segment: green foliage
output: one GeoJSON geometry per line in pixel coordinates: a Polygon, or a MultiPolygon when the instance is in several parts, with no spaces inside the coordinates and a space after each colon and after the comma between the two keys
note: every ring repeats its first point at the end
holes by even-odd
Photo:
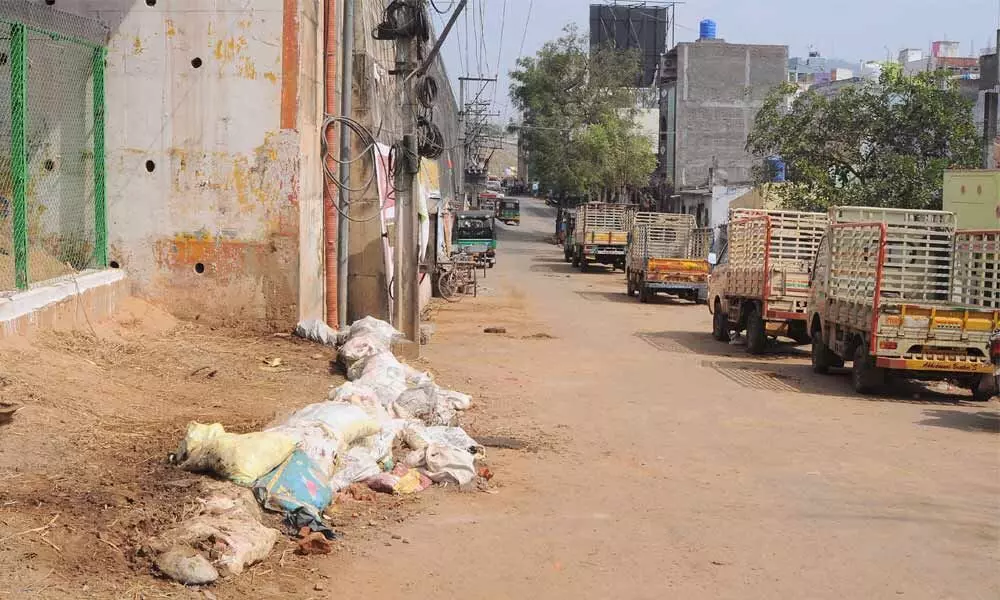
{"type": "MultiPolygon", "coordinates": [[[[887,65],[878,81],[867,81],[846,87],[831,97],[825,97],[812,90],[793,96],[798,88],[788,83],[773,90],[758,113],[746,150],[760,157],[779,156],[785,162],[788,184],[780,188],[788,207],[818,211],[832,205],[854,205],[928,209],[940,208],[944,169],[976,167],[979,159],[979,139],[972,120],[971,105],[958,92],[955,81],[945,71],[906,77],[898,66],[887,65]]],[[[757,174],[760,181],[769,180],[769,173],[762,167],[757,174]]]]}
{"type": "Polygon", "coordinates": [[[648,142],[637,132],[634,120],[636,101],[635,90],[629,88],[639,69],[638,55],[633,52],[620,52],[605,48],[590,51],[588,39],[569,26],[562,37],[547,43],[535,56],[520,59],[512,74],[511,94],[515,105],[525,116],[519,133],[530,157],[530,170],[543,185],[571,195],[582,195],[598,190],[621,190],[633,186],[646,186],[655,167],[655,156],[648,142]]]}

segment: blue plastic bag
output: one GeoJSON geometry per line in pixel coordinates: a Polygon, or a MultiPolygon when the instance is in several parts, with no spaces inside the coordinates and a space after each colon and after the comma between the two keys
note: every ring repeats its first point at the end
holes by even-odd
{"type": "Polygon", "coordinates": [[[333,494],[323,470],[303,451],[296,449],[287,460],[270,472],[257,480],[253,487],[253,491],[258,501],[265,509],[278,512],[293,513],[306,512],[322,522],[322,511],[332,502],[333,494]]]}

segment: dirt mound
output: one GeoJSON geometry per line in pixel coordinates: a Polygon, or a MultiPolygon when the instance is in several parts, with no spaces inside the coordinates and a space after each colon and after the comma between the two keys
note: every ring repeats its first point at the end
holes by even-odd
{"type": "Polygon", "coordinates": [[[128,300],[114,319],[79,330],[41,332],[0,342],[0,402],[24,405],[9,423],[0,427],[0,589],[11,590],[12,597],[119,597],[148,565],[139,550],[151,535],[180,519],[198,491],[190,476],[165,463],[168,453],[175,449],[189,421],[221,422],[234,432],[255,430],[279,413],[324,398],[330,385],[343,381],[331,373],[332,352],[299,340],[250,334],[179,322],[161,309],[140,300],[128,300]],[[263,357],[282,357],[283,370],[261,370],[263,357]],[[23,533],[46,525],[59,515],[45,530],[23,533]]]}

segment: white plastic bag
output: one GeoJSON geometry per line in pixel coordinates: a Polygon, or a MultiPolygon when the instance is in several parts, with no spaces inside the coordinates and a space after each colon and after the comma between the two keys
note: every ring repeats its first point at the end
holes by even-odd
{"type": "Polygon", "coordinates": [[[370,387],[361,383],[349,381],[336,388],[331,389],[328,396],[330,401],[348,403],[363,409],[371,418],[380,423],[393,418],[380,401],[377,393],[370,387]]]}
{"type": "Polygon", "coordinates": [[[331,489],[335,493],[353,484],[375,476],[382,472],[377,460],[373,457],[371,451],[362,447],[354,447],[342,456],[342,466],[332,477],[330,483],[331,489]]]}
{"type": "Polygon", "coordinates": [[[338,356],[345,367],[349,369],[360,361],[363,361],[377,354],[390,351],[390,346],[384,345],[379,337],[370,333],[365,335],[353,336],[338,349],[338,356]]]}
{"type": "Polygon", "coordinates": [[[471,407],[472,401],[472,397],[466,394],[451,390],[441,388],[438,390],[438,394],[452,409],[462,411],[467,410],[471,407]]]}
{"type": "Polygon", "coordinates": [[[474,457],[468,451],[441,444],[429,444],[424,451],[424,466],[420,469],[428,478],[437,483],[453,483],[459,485],[469,484],[475,477],[474,457]]]}
{"type": "Polygon", "coordinates": [[[176,459],[182,469],[196,472],[207,471],[226,477],[240,485],[249,486],[258,478],[270,471],[286,459],[296,447],[296,441],[287,435],[277,432],[259,432],[244,434],[227,433],[219,423],[208,425],[193,422],[188,425],[187,433],[176,454],[176,459]]]}
{"type": "Polygon", "coordinates": [[[367,449],[376,461],[382,461],[391,456],[394,443],[401,433],[411,422],[400,419],[392,419],[382,423],[382,431],[365,439],[360,445],[367,449]]]}
{"type": "Polygon", "coordinates": [[[371,335],[383,345],[386,350],[388,350],[393,340],[402,336],[402,334],[388,323],[370,316],[367,316],[356,321],[350,326],[348,334],[348,340],[358,336],[367,335],[371,335]]]}
{"type": "Polygon", "coordinates": [[[320,421],[309,421],[292,424],[283,424],[266,430],[283,434],[295,440],[299,449],[315,462],[328,476],[333,473],[337,457],[346,449],[346,445],[336,432],[320,421]]]}
{"type": "Polygon", "coordinates": [[[484,448],[468,435],[465,430],[459,427],[435,426],[430,426],[417,430],[417,434],[422,436],[428,444],[433,444],[444,445],[463,450],[467,452],[475,454],[484,452],[484,448]]]}
{"type": "Polygon", "coordinates": [[[309,405],[295,412],[283,423],[277,427],[293,426],[315,422],[321,423],[331,430],[344,446],[350,446],[359,440],[379,432],[380,426],[361,408],[348,403],[327,401],[309,405]]]}
{"type": "Polygon", "coordinates": [[[297,336],[329,346],[334,346],[344,342],[341,334],[331,328],[325,323],[319,320],[314,319],[305,321],[298,323],[294,332],[297,336]]]}
{"type": "Polygon", "coordinates": [[[397,418],[412,419],[418,419],[429,425],[453,425],[457,420],[457,414],[448,401],[438,395],[439,387],[432,383],[419,386],[411,387],[402,392],[393,404],[393,412],[397,418]]]}

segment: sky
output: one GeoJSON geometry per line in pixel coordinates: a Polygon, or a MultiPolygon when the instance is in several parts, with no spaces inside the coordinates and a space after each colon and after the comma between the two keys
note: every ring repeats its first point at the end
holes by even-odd
{"type": "MultiPolygon", "coordinates": [[[[994,44],[1000,13],[1000,0],[766,0],[690,0],[676,7],[677,42],[696,40],[699,22],[706,17],[717,21],[718,36],[730,42],[789,45],[789,56],[804,56],[813,48],[824,56],[852,61],[885,59],[888,53],[894,60],[901,48],[929,49],[931,41],[946,39],[962,43],[962,55],[972,55],[994,44]]],[[[460,17],[441,51],[458,96],[457,79],[460,75],[499,77],[496,90],[488,89],[483,96],[493,100],[493,112],[500,112],[502,123],[516,115],[508,100],[509,74],[519,55],[533,55],[546,42],[560,36],[564,27],[575,22],[583,33],[589,32],[589,0],[469,0],[465,13],[460,17]]],[[[440,15],[431,9],[435,29],[440,33],[449,15],[440,15]]],[[[443,12],[458,4],[456,0],[434,0],[434,5],[443,12]]]]}

